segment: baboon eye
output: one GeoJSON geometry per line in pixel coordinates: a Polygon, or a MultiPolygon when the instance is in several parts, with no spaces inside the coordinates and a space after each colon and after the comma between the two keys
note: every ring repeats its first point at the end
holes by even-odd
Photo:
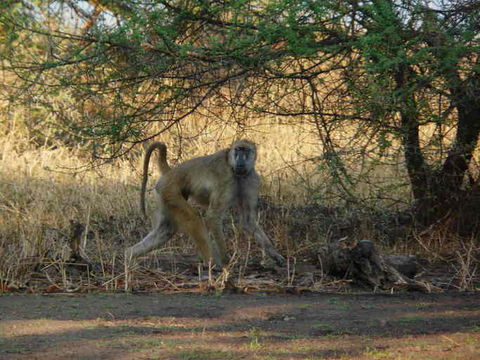
{"type": "Polygon", "coordinates": [[[235,156],[239,156],[242,153],[245,158],[249,158],[251,157],[252,149],[251,149],[247,147],[238,147],[234,149],[235,155],[235,156]]]}

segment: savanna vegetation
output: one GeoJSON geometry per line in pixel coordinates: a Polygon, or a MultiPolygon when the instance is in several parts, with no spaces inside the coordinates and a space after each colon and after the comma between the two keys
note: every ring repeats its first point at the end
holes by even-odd
{"type": "MultiPolygon", "coordinates": [[[[294,264],[315,257],[315,248],[328,241],[347,236],[349,240],[373,239],[385,252],[417,253],[429,264],[440,262],[453,272],[448,283],[462,289],[475,288],[479,251],[479,180],[480,88],[479,29],[480,7],[476,1],[373,0],[369,1],[222,1],[182,0],[149,1],[5,0],[0,5],[1,112],[0,235],[0,289],[31,288],[47,278],[54,288],[79,289],[65,274],[76,226],[81,226],[82,252],[95,265],[100,287],[111,289],[120,286],[123,247],[137,242],[148,230],[148,221],[141,218],[137,205],[143,144],[153,139],[167,142],[171,164],[225,147],[235,138],[247,137],[259,143],[258,170],[263,178],[262,209],[268,231],[294,264]]],[[[251,246],[236,241],[236,228],[231,229],[230,243],[242,275],[251,246]]],[[[163,252],[194,253],[191,242],[177,239],[163,252]]],[[[282,281],[290,286],[297,280],[290,270],[282,281]]],[[[153,255],[149,264],[155,269],[161,260],[153,255]]],[[[81,287],[92,284],[84,278],[81,287]]]]}
{"type": "MultiPolygon", "coordinates": [[[[0,10],[0,359],[21,359],[479,359],[480,307],[478,300],[480,182],[478,140],[480,132],[480,3],[475,0],[212,0],[2,0],[0,10]],[[138,203],[144,145],[159,139],[168,145],[168,162],[173,165],[192,157],[218,151],[242,136],[258,143],[257,171],[261,174],[260,222],[288,262],[282,268],[266,262],[255,243],[241,237],[232,216],[224,223],[232,262],[220,273],[201,265],[192,241],[181,235],[141,259],[134,271],[133,293],[124,293],[124,249],[140,240],[149,231],[150,221],[141,217],[138,203]],[[416,279],[389,278],[401,271],[391,266],[383,268],[372,243],[380,253],[399,260],[417,273],[416,279]],[[342,263],[348,270],[339,277],[324,260],[332,248],[337,255],[357,258],[342,263]],[[370,279],[360,287],[351,280],[370,279]]],[[[159,175],[151,164],[151,180],[159,175]]]]}

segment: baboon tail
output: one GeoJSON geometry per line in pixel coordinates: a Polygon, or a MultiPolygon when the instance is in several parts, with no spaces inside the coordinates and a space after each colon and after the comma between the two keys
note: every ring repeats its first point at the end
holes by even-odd
{"type": "Polygon", "coordinates": [[[158,165],[161,173],[163,175],[171,169],[167,162],[166,158],[167,152],[166,154],[167,148],[165,144],[161,142],[157,142],[150,144],[146,151],[143,166],[143,174],[141,187],[140,204],[142,214],[145,218],[146,216],[145,197],[147,181],[148,181],[148,169],[151,155],[155,149],[159,149],[158,165]]]}

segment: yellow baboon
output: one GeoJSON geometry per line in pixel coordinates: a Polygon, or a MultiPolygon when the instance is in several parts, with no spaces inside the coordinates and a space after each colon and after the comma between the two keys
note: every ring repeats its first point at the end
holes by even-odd
{"type": "Polygon", "coordinates": [[[153,213],[153,228],[143,240],[126,250],[126,262],[160,246],[168,240],[181,228],[191,236],[205,261],[211,261],[222,268],[228,261],[222,226],[226,211],[233,206],[239,209],[241,228],[253,236],[261,248],[281,266],[285,260],[277,251],[257,220],[257,204],[260,179],[255,169],[256,147],[253,142],[246,140],[238,140],[233,143],[231,147],[206,156],[191,159],[173,168],[169,166],[166,160],[166,145],[158,142],[151,144],[147,150],[144,162],[143,177],[141,193],[141,209],[145,215],[145,191],[148,174],[148,166],[152,152],[158,148],[160,152],[158,163],[162,176],[157,182],[155,188],[157,207],[153,213]],[[187,200],[189,199],[206,208],[205,224],[187,200]],[[209,242],[209,238],[213,239],[213,245],[209,242]]]}

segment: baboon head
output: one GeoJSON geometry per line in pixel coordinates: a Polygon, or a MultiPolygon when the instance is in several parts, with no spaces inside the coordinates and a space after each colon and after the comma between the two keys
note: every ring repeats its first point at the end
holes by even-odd
{"type": "Polygon", "coordinates": [[[251,172],[254,167],[256,158],[256,147],[254,143],[248,140],[242,139],[234,142],[230,148],[228,155],[228,161],[233,170],[234,174],[237,176],[246,176],[251,172]]]}

